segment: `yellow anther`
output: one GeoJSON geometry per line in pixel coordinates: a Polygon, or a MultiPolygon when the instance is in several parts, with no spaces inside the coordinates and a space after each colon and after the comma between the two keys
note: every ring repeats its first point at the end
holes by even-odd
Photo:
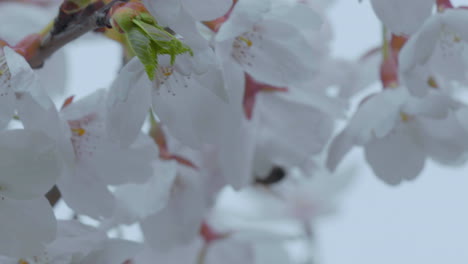
{"type": "Polygon", "coordinates": [[[161,70],[162,74],[167,77],[172,75],[173,73],[173,69],[170,67],[162,67],[161,70]]]}
{"type": "Polygon", "coordinates": [[[404,122],[408,122],[410,120],[410,116],[408,114],[401,112],[400,115],[402,121],[404,122]]]}
{"type": "Polygon", "coordinates": [[[20,259],[18,262],[18,264],[29,264],[29,262],[23,259],[20,259]]]}
{"type": "Polygon", "coordinates": [[[79,136],[83,136],[86,132],[86,130],[82,128],[72,128],[71,131],[74,132],[79,136]]]}
{"type": "Polygon", "coordinates": [[[437,82],[436,81],[433,77],[429,77],[428,81],[428,85],[433,88],[438,88],[437,82]]]}
{"type": "Polygon", "coordinates": [[[399,86],[398,82],[392,82],[390,83],[389,83],[387,87],[390,88],[398,88],[399,86]]]}
{"type": "Polygon", "coordinates": [[[254,44],[253,43],[250,39],[240,36],[239,38],[238,36],[238,39],[246,43],[248,47],[250,47],[254,44]]]}
{"type": "Polygon", "coordinates": [[[456,44],[457,43],[461,42],[461,38],[459,36],[455,35],[453,38],[453,40],[456,44]]]}

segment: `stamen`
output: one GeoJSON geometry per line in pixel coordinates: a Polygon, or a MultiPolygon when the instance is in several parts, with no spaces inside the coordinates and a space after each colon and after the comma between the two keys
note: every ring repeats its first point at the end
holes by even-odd
{"type": "Polygon", "coordinates": [[[433,77],[429,77],[428,81],[428,85],[433,88],[438,88],[438,85],[436,81],[433,77]]]}
{"type": "Polygon", "coordinates": [[[72,128],[71,131],[74,132],[79,136],[83,136],[86,132],[86,130],[82,128],[72,128]]]}
{"type": "Polygon", "coordinates": [[[253,42],[249,39],[245,37],[241,36],[240,36],[237,38],[247,44],[248,47],[251,47],[253,44],[253,42]]]}
{"type": "Polygon", "coordinates": [[[401,112],[400,115],[401,119],[403,122],[407,122],[410,121],[410,116],[408,114],[401,112]]]}

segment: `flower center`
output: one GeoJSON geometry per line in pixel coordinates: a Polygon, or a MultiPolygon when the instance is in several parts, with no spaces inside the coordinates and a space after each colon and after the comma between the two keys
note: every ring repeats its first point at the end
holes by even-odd
{"type": "Polygon", "coordinates": [[[239,40],[245,43],[245,45],[246,43],[248,47],[251,47],[253,44],[253,42],[249,39],[245,37],[241,36],[236,39],[239,40]]]}
{"type": "Polygon", "coordinates": [[[71,128],[71,131],[78,135],[79,136],[83,136],[86,132],[86,130],[82,128],[71,128]]]}
{"type": "Polygon", "coordinates": [[[409,122],[411,120],[411,116],[403,112],[400,112],[400,116],[402,121],[405,122],[409,122]]]}
{"type": "Polygon", "coordinates": [[[255,58],[255,54],[253,54],[251,49],[254,44],[261,49],[262,47],[261,43],[262,37],[256,30],[252,30],[254,31],[247,32],[235,38],[231,55],[237,62],[243,65],[252,66],[253,59],[255,58]]]}
{"type": "Polygon", "coordinates": [[[186,76],[175,70],[173,66],[160,66],[157,71],[155,79],[153,82],[155,90],[157,95],[160,95],[160,90],[163,85],[168,94],[176,95],[176,91],[181,87],[188,88],[188,83],[192,77],[189,75],[186,76]]]}

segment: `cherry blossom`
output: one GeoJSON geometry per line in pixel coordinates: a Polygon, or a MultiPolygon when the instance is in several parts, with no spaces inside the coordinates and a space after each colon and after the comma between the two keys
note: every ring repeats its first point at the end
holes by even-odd
{"type": "Polygon", "coordinates": [[[462,105],[446,96],[434,92],[423,99],[418,99],[410,96],[404,86],[395,90],[393,89],[386,90],[367,99],[359,108],[347,127],[334,139],[331,145],[327,163],[328,168],[334,170],[343,157],[354,145],[363,146],[365,151],[367,161],[377,176],[387,183],[393,185],[398,184],[405,180],[411,180],[417,177],[423,169],[427,158],[431,158],[437,161],[448,164],[455,164],[465,159],[467,148],[466,144],[461,140],[466,132],[454,115],[462,105]]]}
{"type": "MultiPolygon", "coordinates": [[[[264,83],[279,86],[284,86],[294,84],[299,84],[309,79],[312,73],[317,70],[317,66],[314,62],[314,54],[302,31],[296,22],[302,20],[307,29],[318,29],[321,24],[320,19],[314,11],[306,6],[301,4],[289,5],[278,4],[269,0],[255,1],[246,0],[238,1],[229,17],[220,28],[215,37],[216,45],[216,51],[222,63],[235,63],[257,80],[264,83]]],[[[242,87],[234,87],[230,89],[239,89],[242,87]]]]}
{"type": "MultiPolygon", "coordinates": [[[[466,31],[462,25],[465,23],[467,10],[461,10],[451,9],[435,15],[429,18],[415,35],[411,37],[407,44],[403,48],[399,56],[400,66],[400,71],[404,81],[413,95],[423,96],[436,86],[438,81],[456,81],[466,83],[466,53],[465,49],[467,36],[466,31]]],[[[439,87],[443,89],[447,87],[439,87]]]]}
{"type": "MultiPolygon", "coordinates": [[[[337,211],[341,192],[347,188],[361,165],[368,165],[374,174],[389,186],[416,179],[431,161],[452,167],[465,165],[468,158],[467,59],[466,7],[456,7],[448,0],[371,0],[370,5],[382,24],[381,43],[361,50],[363,55],[350,60],[337,55],[335,48],[336,24],[331,15],[333,0],[187,0],[85,1],[27,1],[0,2],[0,224],[0,262],[8,264],[43,264],[250,263],[312,263],[316,258],[318,221],[337,211]],[[95,39],[110,38],[124,51],[116,55],[120,69],[106,87],[84,89],[67,95],[66,78],[72,68],[66,66],[63,47],[92,31],[95,39]],[[364,161],[334,173],[355,146],[363,148],[364,161]]],[[[100,72],[92,62],[103,58],[89,56],[86,66],[100,72]]],[[[350,28],[353,37],[362,28],[350,28]]]]}

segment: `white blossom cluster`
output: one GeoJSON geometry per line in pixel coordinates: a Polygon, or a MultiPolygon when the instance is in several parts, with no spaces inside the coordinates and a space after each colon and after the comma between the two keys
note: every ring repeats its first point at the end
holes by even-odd
{"type": "MultiPolygon", "coordinates": [[[[330,47],[333,32],[325,12],[333,0],[143,0],[144,5],[160,25],[171,30],[192,51],[177,56],[172,63],[169,55],[159,55],[154,79],[148,78],[144,65],[137,56],[126,62],[111,86],[77,99],[65,92],[65,57],[60,50],[39,70],[33,70],[23,56],[8,45],[1,45],[0,53],[0,264],[120,264],[311,263],[315,221],[334,211],[337,194],[347,185],[355,170],[331,174],[354,146],[363,146],[366,161],[377,177],[392,185],[417,178],[428,158],[450,166],[466,162],[468,150],[468,108],[463,99],[464,88],[468,83],[468,9],[453,7],[449,1],[421,0],[371,0],[374,10],[385,28],[382,46],[355,62],[332,57],[330,47]],[[55,185],[60,191],[62,200],[73,212],[75,219],[58,220],[44,195],[55,185]],[[374,82],[382,82],[380,91],[366,96],[348,121],[345,115],[354,96],[374,82]],[[108,235],[126,225],[136,225],[141,231],[142,239],[108,235]],[[305,246],[306,255],[302,260],[287,250],[286,244],[298,241],[305,246]],[[97,224],[91,227],[78,221],[83,216],[94,219],[97,224]],[[336,132],[337,121],[346,121],[345,127],[336,132]],[[59,94],[67,96],[65,102],[57,100],[59,94]]],[[[13,45],[29,34],[40,30],[37,26],[52,19],[58,6],[43,1],[30,3],[0,2],[0,39],[13,45]]]]}

